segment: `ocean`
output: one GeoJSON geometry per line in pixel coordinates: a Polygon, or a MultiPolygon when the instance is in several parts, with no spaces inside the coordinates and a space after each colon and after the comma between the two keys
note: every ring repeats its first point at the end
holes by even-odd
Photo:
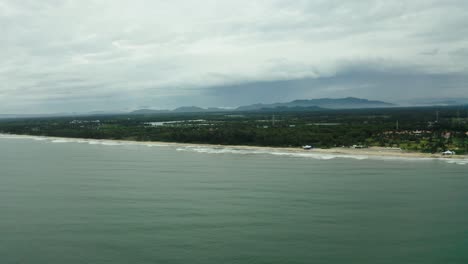
{"type": "Polygon", "coordinates": [[[340,156],[251,150],[222,147],[172,145],[12,136],[0,136],[0,263],[71,264],[94,263],[204,263],[348,263],[468,263],[468,165],[466,161],[384,158],[360,156],[340,156]]]}

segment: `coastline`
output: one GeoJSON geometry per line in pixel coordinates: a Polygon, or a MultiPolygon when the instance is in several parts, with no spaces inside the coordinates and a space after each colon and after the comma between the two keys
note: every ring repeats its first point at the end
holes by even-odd
{"type": "Polygon", "coordinates": [[[85,143],[94,144],[113,145],[130,144],[134,145],[157,146],[196,148],[204,147],[205,148],[222,149],[245,150],[258,151],[268,153],[268,152],[280,154],[319,154],[340,155],[353,157],[367,157],[398,158],[402,159],[406,158],[452,160],[468,160],[468,155],[461,155],[445,156],[440,153],[434,154],[392,149],[381,147],[372,147],[360,149],[356,149],[343,147],[336,147],[328,149],[323,149],[317,148],[306,150],[301,148],[285,147],[252,146],[244,145],[225,145],[198,143],[185,143],[175,142],[153,141],[120,140],[112,139],[100,139],[78,138],[63,137],[41,136],[30,135],[8,134],[0,134],[0,137],[7,138],[28,138],[38,140],[49,140],[55,143],[85,143]]]}

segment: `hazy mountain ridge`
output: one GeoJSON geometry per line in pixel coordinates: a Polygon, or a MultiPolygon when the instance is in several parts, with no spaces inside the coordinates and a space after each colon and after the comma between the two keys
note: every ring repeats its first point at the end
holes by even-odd
{"type": "Polygon", "coordinates": [[[140,109],[130,112],[130,114],[149,114],[164,113],[168,113],[172,111],[168,110],[162,110],[146,109],[140,109]]]}
{"type": "Polygon", "coordinates": [[[343,98],[334,99],[330,98],[294,100],[294,101],[284,103],[262,104],[256,104],[238,107],[236,110],[241,111],[246,111],[257,110],[267,108],[288,107],[286,108],[295,107],[317,107],[329,109],[346,109],[369,108],[392,107],[396,106],[395,104],[387,103],[388,102],[370,100],[351,97],[343,98]]]}
{"type": "Polygon", "coordinates": [[[196,106],[183,106],[172,110],[166,109],[156,109],[144,108],[135,110],[130,112],[114,111],[97,111],[82,113],[67,113],[45,114],[0,114],[0,118],[27,118],[44,117],[91,116],[107,115],[122,114],[143,115],[173,113],[194,113],[217,112],[253,111],[311,111],[323,109],[347,109],[372,108],[395,107],[397,105],[386,102],[363,99],[351,97],[334,99],[330,98],[312,99],[300,99],[289,102],[266,104],[261,104],[263,103],[241,106],[234,108],[222,108],[212,107],[204,108],[196,106]]]}
{"type": "Polygon", "coordinates": [[[172,110],[166,109],[158,109],[144,108],[131,111],[97,111],[82,113],[66,113],[44,114],[0,114],[0,119],[15,118],[28,118],[51,117],[89,116],[112,115],[126,115],[124,114],[137,115],[168,114],[175,113],[199,113],[222,112],[262,111],[275,111],[279,112],[290,111],[315,111],[327,109],[356,109],[377,108],[423,106],[468,106],[468,98],[451,99],[427,100],[425,105],[417,101],[406,104],[399,105],[382,101],[364,99],[352,97],[344,98],[331,98],[309,99],[300,99],[287,102],[283,102],[268,104],[261,103],[241,106],[234,108],[222,108],[212,107],[204,108],[196,106],[184,106],[176,108],[172,110]]]}
{"type": "Polygon", "coordinates": [[[266,104],[261,104],[263,103],[241,106],[233,109],[215,108],[213,107],[209,108],[205,108],[194,106],[185,106],[179,107],[173,110],[160,110],[142,109],[131,112],[131,114],[145,114],[168,113],[186,113],[209,112],[256,111],[292,111],[330,109],[346,109],[369,108],[393,107],[397,105],[385,102],[351,97],[346,98],[342,98],[334,99],[330,98],[312,99],[300,99],[289,102],[266,104]]]}
{"type": "Polygon", "coordinates": [[[426,99],[422,99],[410,100],[409,103],[411,105],[432,106],[451,106],[468,105],[468,98],[464,98],[463,97],[459,98],[452,98],[426,99]]]}

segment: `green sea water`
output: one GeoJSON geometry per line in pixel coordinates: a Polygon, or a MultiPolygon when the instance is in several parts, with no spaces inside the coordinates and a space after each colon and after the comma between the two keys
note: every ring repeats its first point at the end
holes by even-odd
{"type": "Polygon", "coordinates": [[[74,264],[125,263],[345,263],[468,263],[468,166],[433,160],[394,160],[321,156],[298,156],[281,153],[260,153],[231,149],[161,146],[56,140],[36,140],[24,138],[0,138],[0,263],[74,264]]]}

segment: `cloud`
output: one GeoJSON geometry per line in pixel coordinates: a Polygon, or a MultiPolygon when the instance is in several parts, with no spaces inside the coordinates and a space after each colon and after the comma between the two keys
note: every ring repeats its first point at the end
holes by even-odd
{"type": "Polygon", "coordinates": [[[445,98],[448,90],[453,97],[461,97],[466,96],[468,79],[467,75],[455,73],[427,73],[415,70],[409,67],[395,66],[386,66],[382,63],[366,62],[347,64],[332,75],[309,78],[269,81],[264,81],[212,87],[204,90],[206,98],[224,98],[223,103],[229,105],[238,105],[243,103],[268,102],[266,103],[283,102],[300,98],[319,98],[326,97],[339,98],[353,96],[387,101],[405,105],[414,98],[424,98],[430,95],[435,98],[445,98]]]}
{"type": "Polygon", "coordinates": [[[229,101],[224,97],[228,90],[237,95],[239,105],[251,98],[270,101],[281,97],[353,95],[368,97],[390,96],[396,100],[410,96],[417,97],[421,82],[428,87],[425,91],[435,97],[442,88],[445,94],[455,96],[467,89],[461,81],[468,73],[466,56],[461,56],[468,45],[467,17],[468,2],[459,0],[438,1],[434,0],[389,1],[377,0],[349,1],[339,0],[293,1],[278,0],[266,1],[201,1],[176,0],[168,2],[136,0],[71,0],[65,1],[53,0],[33,1],[0,0],[0,26],[2,34],[0,45],[0,112],[109,110],[150,105],[161,107],[174,107],[182,104],[219,105],[229,101]],[[397,96],[389,91],[391,82],[407,88],[409,93],[397,96]],[[309,87],[303,89],[277,86],[291,82],[309,87]],[[250,96],[254,91],[264,93],[258,97],[250,96]],[[398,71],[409,71],[415,75],[406,75],[398,71]],[[338,82],[344,75],[349,82],[338,82]],[[362,71],[363,68],[379,70],[362,71]],[[271,84],[267,88],[260,84],[271,84]]]}
{"type": "Polygon", "coordinates": [[[433,49],[421,52],[420,54],[423,55],[433,56],[438,54],[439,53],[439,49],[438,48],[434,48],[436,49],[433,49]]]}

